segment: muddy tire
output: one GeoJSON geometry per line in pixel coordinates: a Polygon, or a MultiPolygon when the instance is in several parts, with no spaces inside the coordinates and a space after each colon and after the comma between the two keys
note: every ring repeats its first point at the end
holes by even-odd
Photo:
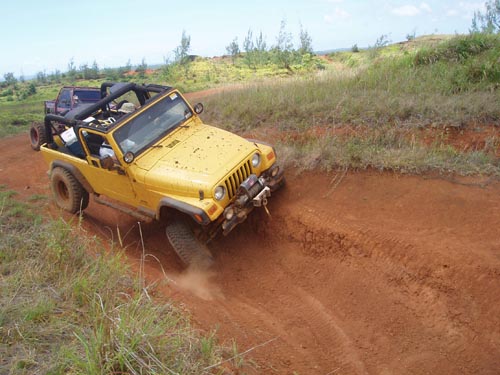
{"type": "Polygon", "coordinates": [[[64,168],[56,167],[51,171],[51,188],[56,205],[61,208],[73,214],[84,210],[89,205],[89,194],[72,174],[64,168]]]}
{"type": "Polygon", "coordinates": [[[278,190],[283,188],[286,184],[286,179],[284,176],[281,181],[277,184],[275,186],[271,187],[271,191],[272,193],[278,190]]]}
{"type": "Polygon", "coordinates": [[[166,233],[168,239],[171,245],[185,266],[200,269],[208,269],[213,265],[214,261],[207,247],[197,239],[187,222],[181,219],[177,219],[167,224],[166,233]]]}
{"type": "Polygon", "coordinates": [[[48,142],[48,136],[44,124],[38,123],[33,123],[30,128],[29,132],[31,148],[36,151],[39,151],[41,145],[48,142]]]}

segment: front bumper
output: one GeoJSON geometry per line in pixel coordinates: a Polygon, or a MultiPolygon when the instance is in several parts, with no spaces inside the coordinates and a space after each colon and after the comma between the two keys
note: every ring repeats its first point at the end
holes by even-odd
{"type": "Polygon", "coordinates": [[[279,166],[275,165],[258,177],[252,174],[241,184],[236,195],[231,204],[226,207],[223,214],[222,231],[225,236],[229,233],[239,224],[246,220],[250,212],[256,207],[265,207],[271,194],[282,186],[284,182],[284,174],[279,166]]]}

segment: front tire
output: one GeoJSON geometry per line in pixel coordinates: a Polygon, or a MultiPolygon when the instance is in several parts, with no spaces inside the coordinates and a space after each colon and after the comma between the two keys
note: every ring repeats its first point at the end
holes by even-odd
{"type": "Polygon", "coordinates": [[[41,145],[48,142],[48,138],[46,130],[44,124],[38,123],[33,123],[30,128],[29,132],[31,148],[36,151],[39,151],[41,145]]]}
{"type": "Polygon", "coordinates": [[[200,242],[196,237],[188,223],[184,220],[180,218],[176,218],[167,224],[166,233],[168,239],[171,245],[185,266],[191,267],[202,270],[210,268],[213,265],[214,261],[212,256],[206,245],[200,242]]]}
{"type": "Polygon", "coordinates": [[[60,167],[55,167],[51,173],[51,188],[56,205],[61,208],[73,214],[84,210],[89,205],[89,194],[75,177],[67,170],[60,167]]]}

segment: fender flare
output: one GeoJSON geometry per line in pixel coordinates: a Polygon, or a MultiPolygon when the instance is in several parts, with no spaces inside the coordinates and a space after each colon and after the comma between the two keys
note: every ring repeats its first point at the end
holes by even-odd
{"type": "Polygon", "coordinates": [[[87,192],[90,193],[94,194],[94,190],[90,184],[81,172],[73,165],[69,163],[59,160],[54,160],[51,164],[51,171],[56,167],[60,167],[65,169],[69,171],[80,183],[87,192]]]}
{"type": "Polygon", "coordinates": [[[203,225],[208,225],[211,221],[207,214],[200,208],[196,207],[184,202],[174,199],[170,197],[165,197],[160,200],[158,208],[156,215],[158,220],[160,220],[161,211],[164,207],[176,210],[185,214],[189,216],[196,222],[203,225]]]}

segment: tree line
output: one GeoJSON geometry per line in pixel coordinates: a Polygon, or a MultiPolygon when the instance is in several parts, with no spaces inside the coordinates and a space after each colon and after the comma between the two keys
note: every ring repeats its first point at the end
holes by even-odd
{"type": "Polygon", "coordinates": [[[480,32],[490,34],[496,34],[500,33],[500,0],[490,0],[485,3],[485,12],[478,11],[474,12],[474,14],[470,31],[472,33],[478,33],[480,32]]]}
{"type": "Polygon", "coordinates": [[[242,57],[245,64],[250,68],[254,69],[261,66],[273,63],[279,67],[292,71],[292,64],[303,64],[303,56],[313,54],[312,39],[308,32],[300,25],[299,40],[297,48],[294,47],[293,36],[286,28],[286,21],[282,19],[279,32],[274,45],[268,46],[262,31],[254,38],[252,29],[249,29],[242,45],[242,50],[240,50],[237,36],[226,46],[226,51],[234,63],[237,57],[242,57]]]}

